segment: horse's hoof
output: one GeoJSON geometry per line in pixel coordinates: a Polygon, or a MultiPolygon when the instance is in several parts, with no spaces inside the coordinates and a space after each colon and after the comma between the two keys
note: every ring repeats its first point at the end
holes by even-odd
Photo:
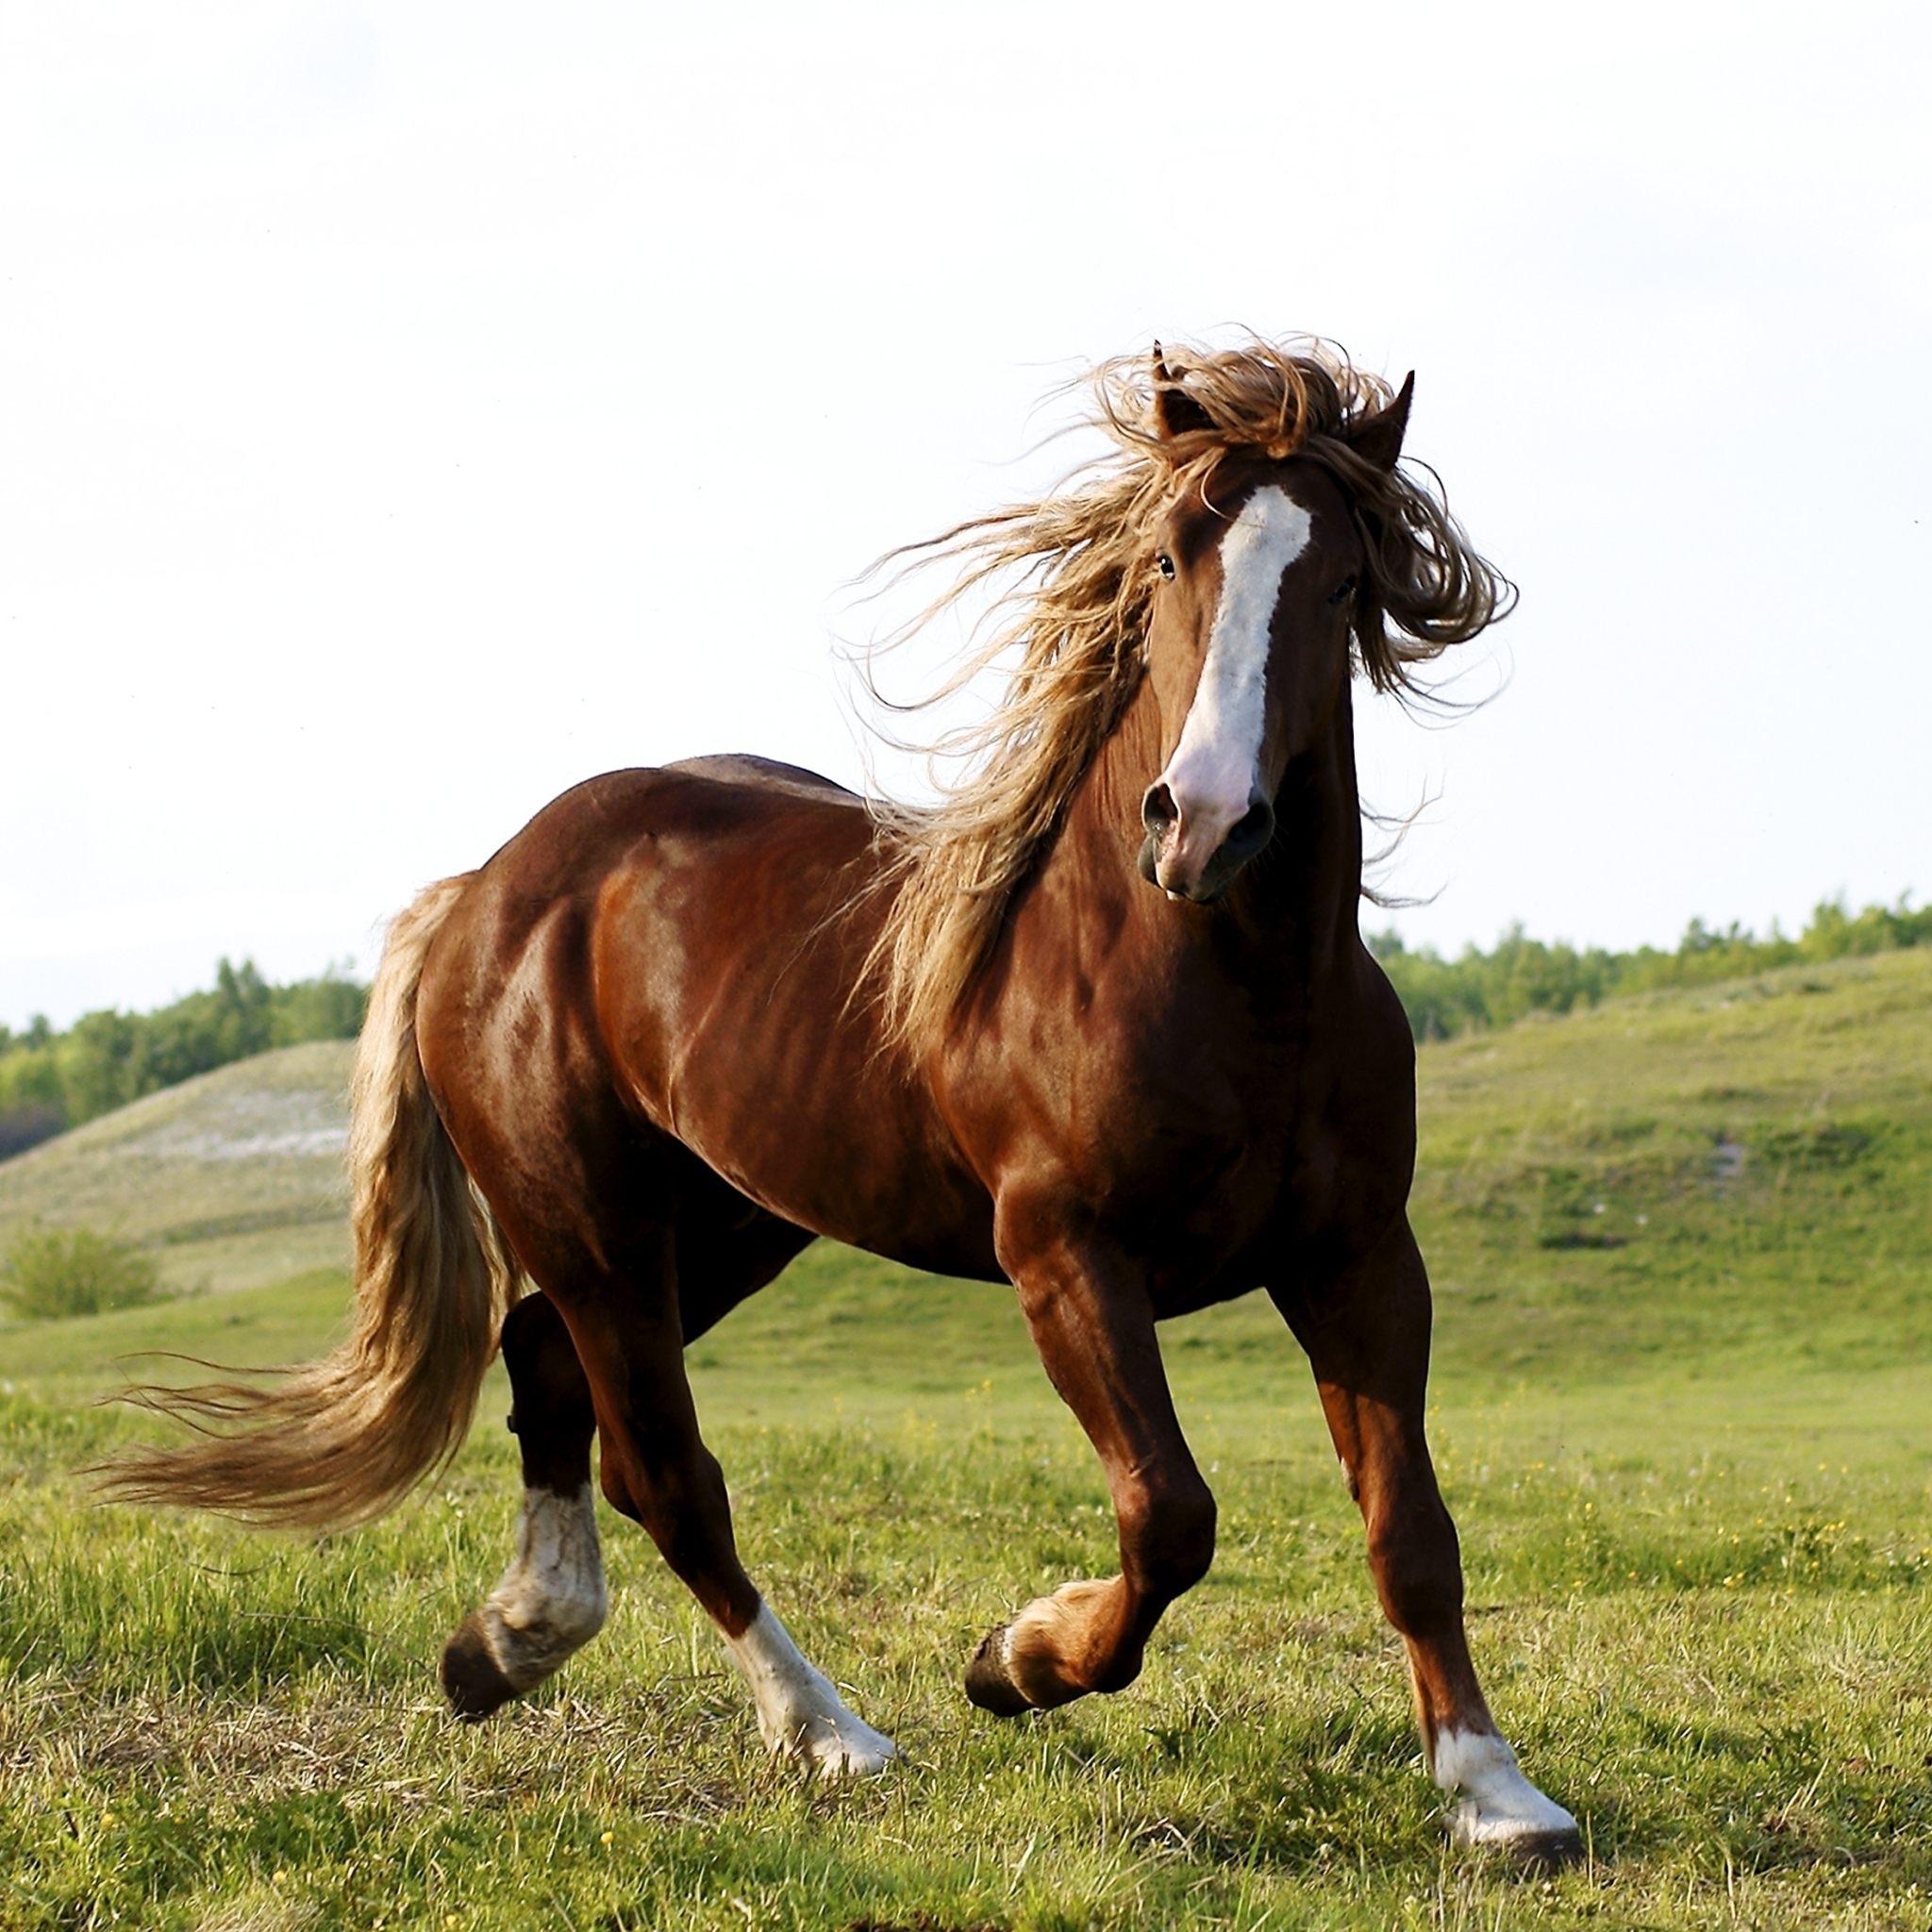
{"type": "MultiPolygon", "coordinates": [[[[1466,1800],[1455,1807],[1449,1820],[1451,1840],[1460,1848],[1490,1852],[1529,1872],[1551,1872],[1581,1859],[1584,1855],[1582,1836],[1574,1821],[1540,1826],[1517,1819],[1483,1817],[1473,1803],[1466,1800]]],[[[1550,1804],[1549,1809],[1568,1819],[1558,1807],[1550,1804]]]]}
{"type": "Polygon", "coordinates": [[[478,1723],[519,1694],[491,1654],[480,1617],[474,1611],[468,1615],[446,1644],[441,1659],[440,1679],[455,1716],[467,1723],[478,1723]]]}
{"type": "Polygon", "coordinates": [[[1460,1846],[1490,1852],[1528,1874],[1550,1874],[1583,1859],[1584,1848],[1579,1830],[1529,1831],[1508,1836],[1465,1836],[1452,1827],[1452,1836],[1460,1846]]]}
{"type": "Polygon", "coordinates": [[[1579,1830],[1552,1833],[1514,1849],[1512,1855],[1527,1869],[1538,1872],[1552,1872],[1583,1860],[1586,1849],[1579,1830]]]}
{"type": "Polygon", "coordinates": [[[1448,1823],[1453,1842],[1464,1848],[1493,1853],[1526,1869],[1549,1870],[1581,1857],[1584,1849],[1576,1818],[1524,1778],[1510,1744],[1493,1731],[1475,1733],[1450,1730],[1436,1738],[1432,1752],[1432,1770],[1439,1786],[1462,1794],[1450,1812],[1448,1823]]]}
{"type": "Polygon", "coordinates": [[[1007,1668],[1007,1650],[1009,1626],[1001,1625],[985,1638],[966,1669],[964,1683],[970,1703],[991,1713],[1002,1717],[1016,1717],[1033,1707],[1013,1682],[1007,1668]]]}

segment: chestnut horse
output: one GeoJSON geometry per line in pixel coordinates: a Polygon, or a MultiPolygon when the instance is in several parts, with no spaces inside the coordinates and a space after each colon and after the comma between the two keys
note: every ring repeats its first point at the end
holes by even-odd
{"type": "Polygon", "coordinates": [[[589,1452],[609,1503],[647,1529],[748,1678],[766,1744],[833,1772],[874,1773],[896,1754],[799,1652],[738,1560],[722,1472],[701,1440],[682,1351],[823,1235],[942,1274],[1012,1283],[1048,1374],[1098,1451],[1117,1517],[1121,1571],[1029,1603],[982,1642],[964,1679],[974,1704],[1006,1716],[1129,1685],[1161,1612],[1209,1568],[1217,1507],[1175,1420],[1157,1324],[1263,1287],[1309,1357],[1387,1617],[1406,1641],[1423,1742],[1458,1839],[1554,1857],[1575,1848],[1575,1821],[1525,1780],[1486,1706],[1464,1640],[1459,1550],[1424,1441],[1431,1292],[1405,1210],[1415,1150],[1413,1046],[1401,1006],[1358,936],[1362,848],[1352,737],[1352,672],[1385,690],[1497,615],[1509,592],[1428,490],[1397,468],[1409,402],[1323,343],[1247,345],[1103,366],[1097,387],[1114,454],[1037,503],[993,513],[926,547],[1008,591],[1008,625],[987,650],[1010,675],[974,776],[927,812],[878,807],[807,772],[743,757],[604,774],[555,801],[479,870],[431,888],[393,926],[358,1057],[352,1135],[358,1313],[348,1342],[277,1386],[146,1392],[204,1432],[119,1466],[120,1491],[274,1522],[344,1524],[384,1509],[460,1442],[494,1346],[508,1363],[526,1494],[515,1560],[445,1647],[441,1679],[457,1713],[476,1720],[553,1674],[607,1616],[589,1452]]]}

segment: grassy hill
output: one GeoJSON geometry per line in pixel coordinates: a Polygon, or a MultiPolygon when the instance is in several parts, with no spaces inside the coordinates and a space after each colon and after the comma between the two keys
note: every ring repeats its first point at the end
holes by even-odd
{"type": "Polygon", "coordinates": [[[256,1056],[147,1096],[0,1164],[0,1248],[21,1224],[39,1221],[51,1227],[83,1224],[148,1245],[158,1257],[166,1284],[176,1291],[253,1287],[313,1269],[346,1266],[346,1093],[353,1041],[331,1041],[297,1045],[256,1056]]]}
{"type": "MultiPolygon", "coordinates": [[[[1932,1359],[1932,953],[1908,950],[1779,972],[1712,988],[1663,992],[1421,1048],[1416,1221],[1436,1286],[1438,1382],[1473,1387],[1599,1385],[1652,1374],[1895,1367],[1932,1359]]],[[[82,1222],[152,1244],[172,1285],[258,1290],[303,1274],[305,1300],[332,1325],[347,1288],[315,1274],[344,1266],[343,1106],[350,1045],[329,1041],[270,1053],[156,1094],[0,1166],[0,1241],[19,1221],[82,1222]]],[[[1038,1372],[1005,1290],[935,1282],[876,1259],[820,1246],[695,1350],[694,1372],[729,1377],[741,1354],[767,1410],[786,1389],[806,1406],[853,1386],[977,1389],[989,1373],[1030,1414],[1038,1372]]],[[[1276,1357],[1282,1329],[1262,1297],[1256,1297],[1173,1328],[1170,1353],[1229,1372],[1276,1357]]],[[[0,1324],[0,1355],[69,1355],[70,1343],[0,1324]]],[[[119,1317],[128,1333],[198,1322],[185,1309],[119,1317]]]]}
{"type": "Polygon", "coordinates": [[[1807,1363],[1852,1368],[1925,1361],[1932,1341],[1932,954],[1911,951],[1775,974],[1699,991],[1661,994],[1430,1047],[1420,1055],[1422,1152],[1414,1211],[1438,1287],[1441,1359],[1451,1372],[1507,1371],[1589,1381],[1704,1357],[1731,1370],[1807,1363]]]}

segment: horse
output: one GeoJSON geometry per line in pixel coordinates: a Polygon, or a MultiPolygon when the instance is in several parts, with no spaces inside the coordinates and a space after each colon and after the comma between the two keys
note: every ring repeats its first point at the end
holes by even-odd
{"type": "Polygon", "coordinates": [[[1470,545],[1439,491],[1399,466],[1411,400],[1316,338],[1117,358],[1093,374],[1107,454],[1041,497],[965,523],[910,553],[958,567],[949,600],[999,591],[974,665],[1008,675],[962,779],[921,809],[865,799],[805,770],[744,756],[598,775],[551,803],[479,869],[432,885],[391,926],[357,1054],[350,1148],[357,1313],[336,1353],[279,1382],[144,1391],[196,1436],[129,1456],[108,1477],[121,1496],[213,1508],[257,1523],[342,1527],[385,1510],[460,1445],[493,1352],[507,1362],[525,1494],[513,1560],[443,1649],[440,1677],[455,1714],[478,1721],[552,1675],[608,1617],[590,1454],[609,1504],[643,1527],[710,1619],[750,1688],[765,1745],[829,1774],[878,1773],[897,1754],[798,1649],[739,1560],[722,1470],[702,1441],[682,1352],[821,1236],[948,1276],[1011,1283],[1047,1374],[1097,1451],[1116,1515],[1120,1571],[1032,1600],[985,1638],[964,1671],[972,1704],[1006,1717],[1129,1686],[1161,1613],[1209,1569],[1217,1507],[1175,1418],[1158,1324],[1262,1288],[1308,1357],[1386,1617],[1405,1641],[1421,1739],[1457,1840],[1550,1860],[1576,1852],[1576,1820],[1527,1780],[1488,1707],[1464,1639],[1460,1552],[1424,1438],[1431,1291],[1406,1210],[1414,1160],[1414,1046],[1401,1006],[1358,934],[1364,844],[1354,762],[1353,686],[1415,691],[1416,668],[1506,613],[1514,591],[1470,545]]]}

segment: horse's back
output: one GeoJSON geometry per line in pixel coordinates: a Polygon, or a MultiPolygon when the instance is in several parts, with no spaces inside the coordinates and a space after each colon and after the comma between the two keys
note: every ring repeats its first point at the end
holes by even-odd
{"type": "Polygon", "coordinates": [[[810,770],[755,754],[733,753],[706,755],[675,762],[661,769],[665,774],[695,776],[728,785],[741,785],[758,791],[824,801],[828,800],[863,810],[863,801],[847,788],[810,770]]]}

